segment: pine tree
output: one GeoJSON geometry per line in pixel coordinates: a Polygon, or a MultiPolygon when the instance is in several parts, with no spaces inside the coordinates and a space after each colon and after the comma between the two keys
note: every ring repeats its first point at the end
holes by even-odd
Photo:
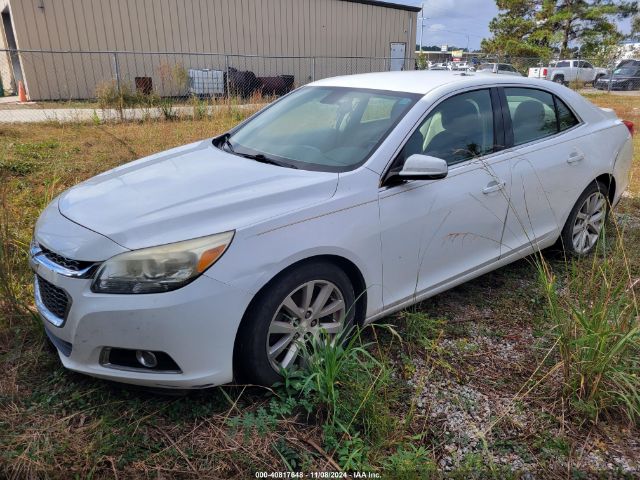
{"type": "Polygon", "coordinates": [[[547,60],[556,52],[562,57],[569,55],[571,46],[576,45],[580,47],[583,56],[593,54],[604,45],[614,45],[623,38],[615,21],[638,13],[638,1],[621,0],[495,0],[500,12],[491,22],[489,27],[493,37],[482,41],[482,49],[488,52],[521,57],[534,56],[547,60]]]}

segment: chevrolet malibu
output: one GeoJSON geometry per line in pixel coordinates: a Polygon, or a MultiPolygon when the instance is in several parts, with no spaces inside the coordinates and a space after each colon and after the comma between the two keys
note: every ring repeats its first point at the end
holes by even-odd
{"type": "Polygon", "coordinates": [[[390,72],[325,79],[299,88],[221,136],[165,151],[107,171],[62,193],[43,212],[36,225],[29,258],[35,274],[35,303],[64,367],[96,377],[152,387],[203,388],[237,380],[272,385],[284,370],[299,366],[301,348],[321,334],[334,338],[354,325],[368,323],[558,242],[572,255],[588,255],[595,247],[610,207],[616,204],[627,186],[632,154],[633,123],[620,120],[611,110],[597,108],[573,91],[547,81],[516,77],[447,72],[390,72]]]}

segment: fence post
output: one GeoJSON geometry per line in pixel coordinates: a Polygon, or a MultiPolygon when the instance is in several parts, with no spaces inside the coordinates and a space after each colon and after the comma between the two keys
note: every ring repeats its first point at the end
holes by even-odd
{"type": "Polygon", "coordinates": [[[315,81],[316,77],[316,56],[312,57],[312,63],[311,67],[312,67],[311,75],[312,77],[312,81],[315,81]]]}
{"type": "Polygon", "coordinates": [[[226,84],[227,96],[230,100],[231,95],[230,88],[230,77],[229,72],[230,74],[229,67],[230,69],[229,60],[229,55],[225,55],[225,62],[226,80],[226,84]]]}
{"type": "Polygon", "coordinates": [[[117,52],[113,52],[112,54],[113,58],[115,74],[116,85],[118,93],[120,93],[121,88],[120,81],[120,73],[118,57],[117,52]]]}

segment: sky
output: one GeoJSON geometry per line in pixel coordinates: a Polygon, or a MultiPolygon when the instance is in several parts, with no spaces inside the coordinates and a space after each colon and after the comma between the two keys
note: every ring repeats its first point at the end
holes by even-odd
{"type": "MultiPolygon", "coordinates": [[[[397,3],[420,6],[424,3],[424,22],[423,45],[439,45],[446,44],[450,46],[454,45],[463,48],[467,46],[467,41],[470,49],[479,49],[482,38],[491,36],[488,28],[489,22],[497,15],[498,11],[494,0],[393,0],[397,3]]],[[[626,20],[620,24],[620,29],[625,33],[630,31],[630,21],[626,20]]],[[[416,34],[417,43],[419,43],[420,33],[420,19],[418,23],[416,34]]]]}

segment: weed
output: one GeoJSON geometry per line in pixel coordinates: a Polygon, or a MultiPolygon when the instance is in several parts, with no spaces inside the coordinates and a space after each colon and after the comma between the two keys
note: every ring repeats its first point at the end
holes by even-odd
{"type": "Polygon", "coordinates": [[[206,118],[208,115],[208,107],[207,102],[194,95],[190,96],[190,103],[193,109],[193,120],[200,120],[206,118]]]}
{"type": "Polygon", "coordinates": [[[403,326],[404,340],[414,343],[423,348],[432,349],[439,336],[441,336],[445,322],[443,319],[430,317],[427,313],[416,310],[407,310],[400,313],[400,317],[403,322],[403,326]]]}
{"type": "Polygon", "coordinates": [[[359,432],[352,434],[342,425],[338,424],[323,424],[324,443],[328,451],[333,452],[336,457],[341,468],[348,471],[350,470],[363,471],[372,469],[367,459],[369,448],[361,437],[359,432]]]}
{"type": "Polygon", "coordinates": [[[92,122],[94,126],[98,126],[103,122],[95,109],[92,112],[92,117],[91,115],[92,122]]]}
{"type": "Polygon", "coordinates": [[[395,453],[385,458],[382,464],[385,470],[389,472],[394,472],[395,478],[401,479],[426,478],[433,476],[437,472],[437,468],[427,449],[423,446],[419,446],[409,443],[398,447],[395,453]]]}
{"type": "Polygon", "coordinates": [[[553,325],[557,339],[560,362],[558,366],[563,373],[564,383],[563,393],[577,411],[596,422],[603,411],[624,413],[631,422],[640,419],[640,336],[639,312],[626,264],[626,254],[620,239],[610,252],[600,247],[600,254],[594,258],[590,267],[583,262],[569,263],[567,279],[561,284],[548,263],[541,260],[539,267],[539,279],[547,300],[546,313],[553,325]]]}

